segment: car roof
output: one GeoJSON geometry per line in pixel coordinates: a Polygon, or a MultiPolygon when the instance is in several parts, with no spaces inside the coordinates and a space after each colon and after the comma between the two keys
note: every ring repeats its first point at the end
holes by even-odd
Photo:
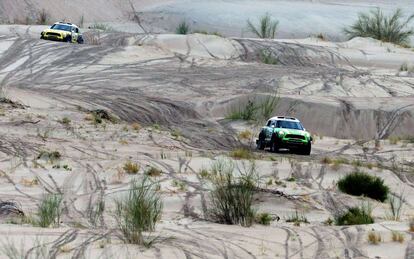
{"type": "Polygon", "coordinates": [[[61,22],[57,22],[54,24],[59,24],[66,25],[74,27],[79,27],[77,25],[70,23],[61,22]]]}
{"type": "Polygon", "coordinates": [[[282,120],[291,121],[300,122],[297,118],[284,116],[276,116],[269,119],[270,120],[282,120]]]}

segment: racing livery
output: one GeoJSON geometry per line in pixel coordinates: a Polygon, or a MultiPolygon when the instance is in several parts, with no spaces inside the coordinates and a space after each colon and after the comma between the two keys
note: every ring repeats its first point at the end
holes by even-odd
{"type": "Polygon", "coordinates": [[[41,39],[48,40],[67,42],[83,44],[84,40],[82,35],[79,29],[76,25],[69,23],[58,22],[53,25],[48,29],[45,30],[41,32],[41,39]]]}
{"type": "Polygon", "coordinates": [[[311,151],[312,139],[311,133],[307,132],[298,119],[291,117],[278,116],[270,118],[265,126],[261,130],[258,138],[256,142],[258,149],[262,150],[269,147],[272,152],[277,152],[279,149],[284,148],[289,149],[289,151],[296,151],[301,154],[306,155],[310,155],[311,151]]]}

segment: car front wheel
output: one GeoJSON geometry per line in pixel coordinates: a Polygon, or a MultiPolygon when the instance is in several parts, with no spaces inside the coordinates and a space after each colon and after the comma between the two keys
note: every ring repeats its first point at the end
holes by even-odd
{"type": "Polygon", "coordinates": [[[309,142],[306,146],[301,149],[301,154],[303,155],[307,155],[308,157],[311,153],[311,143],[309,142]]]}
{"type": "Polygon", "coordinates": [[[273,135],[271,139],[270,150],[271,152],[275,153],[279,151],[279,140],[277,136],[275,135],[273,135]]]}

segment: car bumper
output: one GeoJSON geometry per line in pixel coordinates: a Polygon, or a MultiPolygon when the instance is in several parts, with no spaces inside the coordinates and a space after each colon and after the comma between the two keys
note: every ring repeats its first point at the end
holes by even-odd
{"type": "Polygon", "coordinates": [[[42,38],[46,40],[57,41],[64,41],[64,38],[62,36],[58,36],[44,35],[42,38]]]}

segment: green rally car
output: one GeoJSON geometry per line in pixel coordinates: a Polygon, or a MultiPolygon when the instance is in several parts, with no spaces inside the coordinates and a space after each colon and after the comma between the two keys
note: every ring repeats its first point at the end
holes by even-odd
{"type": "Polygon", "coordinates": [[[269,147],[272,152],[276,152],[280,149],[289,149],[289,151],[295,151],[301,154],[306,155],[310,155],[311,151],[312,139],[311,133],[307,132],[298,119],[291,117],[278,116],[270,118],[265,126],[261,130],[258,138],[256,142],[258,150],[263,150],[268,147],[269,147]]]}

